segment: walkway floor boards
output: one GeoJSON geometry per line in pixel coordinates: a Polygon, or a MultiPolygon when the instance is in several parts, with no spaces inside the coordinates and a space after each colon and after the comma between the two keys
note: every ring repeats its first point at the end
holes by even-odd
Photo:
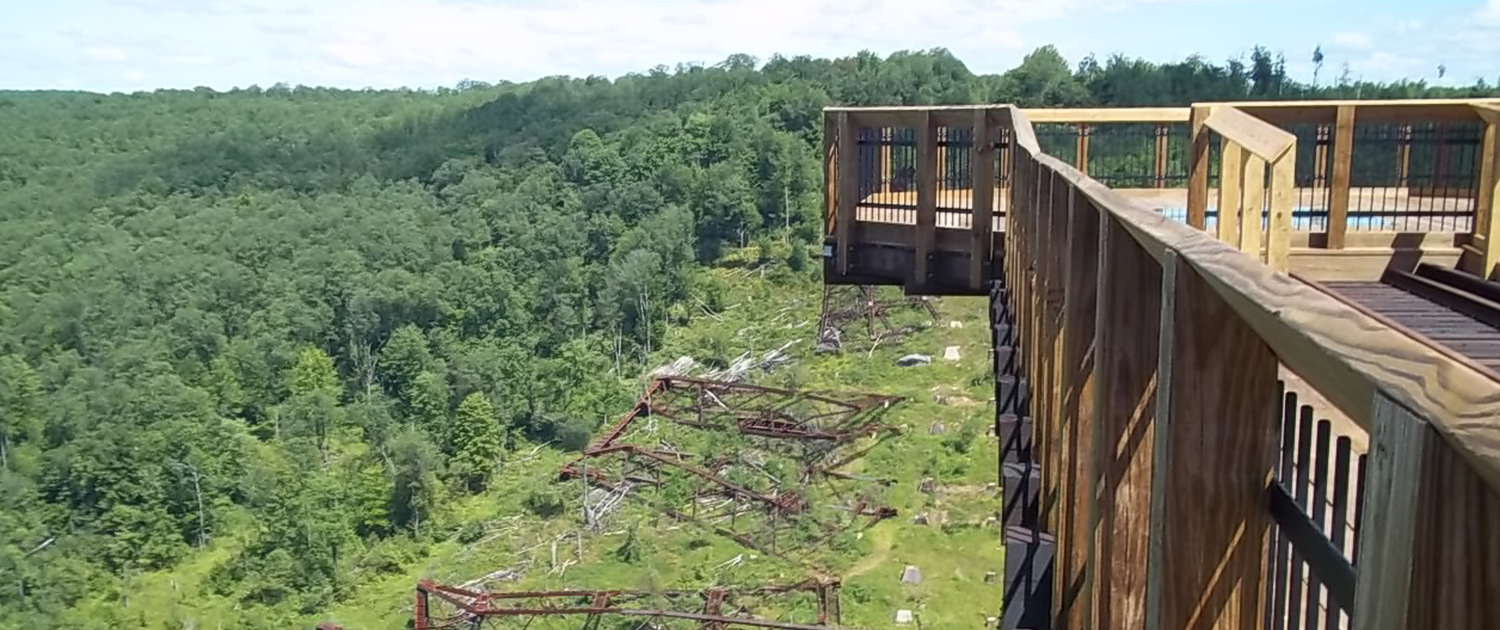
{"type": "Polygon", "coordinates": [[[1469,359],[1493,372],[1500,373],[1500,330],[1438,303],[1381,282],[1337,281],[1324,281],[1321,285],[1358,304],[1469,359]]]}

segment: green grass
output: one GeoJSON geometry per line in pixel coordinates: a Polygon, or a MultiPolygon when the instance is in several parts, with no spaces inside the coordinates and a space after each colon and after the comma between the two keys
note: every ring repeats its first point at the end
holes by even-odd
{"type": "MultiPolygon", "coordinates": [[[[654,589],[795,582],[815,575],[843,579],[843,626],[893,629],[896,609],[912,609],[926,628],[973,627],[998,611],[1002,586],[983,582],[985,572],[1002,570],[1000,530],[983,522],[1000,510],[999,494],[985,486],[996,479],[997,444],[984,431],[993,418],[988,358],[987,305],[982,298],[941,299],[937,322],[924,312],[899,310],[891,314],[898,325],[918,325],[921,329],[898,344],[883,343],[871,350],[860,323],[853,326],[842,355],[820,356],[812,354],[822,287],[808,278],[767,280],[750,265],[710,270],[698,290],[717,316],[694,309],[691,321],[671,328],[651,364],[658,365],[684,355],[699,358],[765,350],[801,339],[790,351],[796,364],[753,378],[756,382],[816,389],[864,391],[905,397],[883,419],[903,429],[845,469],[896,480],[882,495],[900,516],[780,558],[758,553],[695,525],[661,516],[643,501],[629,500],[601,532],[584,536],[581,558],[571,536],[557,543],[558,562],[576,561],[563,572],[552,571],[552,540],[578,529],[579,484],[557,480],[557,470],[573,456],[544,447],[525,461],[510,461],[486,493],[446,502],[448,524],[482,523],[486,534],[480,542],[466,545],[452,539],[425,546],[401,539],[378,543],[400,569],[386,572],[352,571],[352,586],[336,606],[299,619],[334,621],[352,630],[401,629],[410,620],[413,585],[420,578],[456,585],[505,567],[521,569],[521,579],[497,587],[509,589],[584,588],[654,589]],[[567,510],[550,520],[536,517],[521,506],[528,492],[550,486],[567,498],[567,510]],[[634,522],[644,557],[626,563],[616,553],[634,522]],[[908,352],[932,355],[933,363],[906,369],[894,362],[908,352]],[[925,579],[920,585],[902,585],[898,579],[907,564],[919,567],[925,579]],[[932,496],[917,489],[925,477],[938,479],[940,489],[932,496]],[[946,346],[959,346],[963,358],[955,363],[941,358],[946,346]],[[933,421],[947,426],[944,435],[928,434],[933,421]],[[916,525],[912,517],[926,511],[930,524],[916,525]]],[[[203,582],[210,571],[244,542],[230,535],[169,572],[142,575],[131,582],[133,606],[149,627],[179,627],[178,619],[197,619],[199,627],[235,626],[235,602],[212,595],[203,582]]],[[[830,523],[848,517],[815,500],[809,514],[830,523]]],[[[768,611],[810,622],[811,608],[802,601],[792,610],[768,611]]]]}

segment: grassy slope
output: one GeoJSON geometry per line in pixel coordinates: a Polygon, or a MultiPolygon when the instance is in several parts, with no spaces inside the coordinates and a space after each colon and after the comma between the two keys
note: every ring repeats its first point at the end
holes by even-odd
{"type": "MultiPolygon", "coordinates": [[[[520,504],[531,489],[556,482],[556,470],[571,456],[544,448],[526,460],[510,462],[486,494],[449,503],[455,522],[484,522],[487,536],[470,546],[451,540],[432,545],[383,575],[354,574],[358,587],[338,605],[313,617],[337,622],[352,630],[405,627],[410,617],[412,584],[421,577],[455,585],[506,567],[523,568],[521,579],[502,588],[699,588],[706,585],[797,581],[816,574],[843,578],[843,626],[890,628],[897,608],[913,609],[927,628],[972,627],[999,609],[1000,585],[983,583],[984,572],[1000,570],[1002,559],[998,531],[978,524],[999,509],[999,495],[984,486],[995,479],[996,443],[984,433],[993,415],[988,376],[988,339],[983,298],[945,298],[939,304],[941,319],[934,323],[926,313],[893,313],[898,323],[932,324],[897,346],[882,343],[871,352],[858,324],[843,355],[815,356],[811,351],[821,297],[819,285],[808,279],[770,281],[740,269],[716,269],[708,272],[722,297],[719,317],[697,316],[689,326],[672,328],[656,358],[660,364],[682,355],[703,356],[713,344],[728,345],[733,355],[753,347],[758,352],[800,338],[791,351],[798,363],[754,379],[762,383],[895,394],[908,398],[884,416],[886,422],[907,428],[900,436],[887,440],[846,469],[898,480],[884,495],[901,513],[838,545],[825,545],[782,559],[757,554],[724,537],[656,515],[645,505],[629,502],[602,533],[585,536],[582,560],[560,574],[550,571],[553,539],[577,529],[578,492],[567,486],[568,512],[548,520],[527,513],[520,504]],[[635,521],[647,557],[636,563],[625,563],[614,554],[635,521]],[[910,368],[895,367],[895,358],[912,352],[933,355],[933,364],[910,368]],[[925,581],[916,587],[898,583],[901,570],[908,564],[920,567],[925,581]],[[974,435],[965,454],[943,443],[966,426],[974,435]],[[923,477],[937,477],[941,489],[935,497],[917,491],[923,477]],[[962,350],[960,362],[943,361],[943,348],[954,344],[962,350]],[[930,525],[914,525],[912,516],[925,510],[934,517],[930,525]],[[929,435],[928,426],[935,421],[946,424],[945,435],[929,435]],[[737,567],[714,568],[738,556],[745,558],[737,567]]],[[[215,620],[234,620],[233,602],[210,595],[202,578],[240,542],[228,536],[172,572],[139,576],[133,586],[149,627],[176,626],[172,621],[196,617],[200,627],[215,627],[215,620]]],[[[558,562],[576,560],[577,544],[570,538],[558,544],[558,562]]],[[[779,612],[794,620],[809,621],[810,607],[797,607],[779,612]]]]}

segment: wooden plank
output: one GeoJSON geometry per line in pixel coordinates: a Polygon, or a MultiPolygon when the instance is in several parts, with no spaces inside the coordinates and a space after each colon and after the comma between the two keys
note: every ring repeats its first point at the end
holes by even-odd
{"type": "Polygon", "coordinates": [[[1355,600],[1351,617],[1353,630],[1395,630],[1405,628],[1412,592],[1411,582],[1421,468],[1427,449],[1427,427],[1421,419],[1383,394],[1376,394],[1373,402],[1374,426],[1370,447],[1363,516],[1361,523],[1359,549],[1355,564],[1358,571],[1355,600]]]}
{"type": "Polygon", "coordinates": [[[1199,229],[1204,229],[1206,222],[1206,211],[1208,199],[1209,162],[1211,134],[1204,124],[1211,110],[1205,106],[1195,106],[1191,108],[1192,116],[1190,126],[1190,144],[1188,153],[1189,171],[1188,194],[1186,206],[1186,221],[1189,226],[1199,229]]]}
{"type": "Polygon", "coordinates": [[[1076,132],[1076,166],[1081,173],[1089,175],[1089,140],[1090,126],[1086,124],[1078,124],[1076,132]]]}
{"type": "Polygon", "coordinates": [[[1225,137],[1222,141],[1219,195],[1217,214],[1217,236],[1223,242],[1239,247],[1239,233],[1243,199],[1243,170],[1244,150],[1231,140],[1225,137]]]}
{"type": "Polygon", "coordinates": [[[917,203],[915,231],[917,235],[915,251],[914,274],[911,283],[924,286],[930,279],[929,263],[932,252],[936,218],[937,168],[936,162],[937,146],[930,116],[925,112],[919,112],[916,130],[916,171],[917,203]]]}
{"type": "Polygon", "coordinates": [[[1317,125],[1316,142],[1314,151],[1313,176],[1313,188],[1325,188],[1329,187],[1328,170],[1329,144],[1332,140],[1333,127],[1327,125],[1317,125]]]}
{"type": "Polygon", "coordinates": [[[836,196],[838,173],[837,147],[836,142],[838,131],[838,115],[825,113],[823,129],[823,161],[825,185],[824,190],[825,220],[825,235],[833,235],[835,227],[837,211],[836,196]]]}
{"type": "Polygon", "coordinates": [[[1481,148],[1481,172],[1479,184],[1479,196],[1476,208],[1476,225],[1483,223],[1485,239],[1483,246],[1482,269],[1484,277],[1494,277],[1500,262],[1500,217],[1496,216],[1500,203],[1500,142],[1496,139],[1500,131],[1500,123],[1486,123],[1481,148]]]}
{"type": "Polygon", "coordinates": [[[1043,253],[1044,284],[1043,303],[1045,341],[1043,351],[1041,387],[1034,392],[1033,399],[1042,398],[1043,406],[1042,415],[1033,418],[1034,426],[1041,420],[1048,432],[1043,471],[1042,522],[1047,524],[1047,531],[1054,534],[1060,531],[1061,516],[1058,509],[1061,490],[1061,456],[1063,385],[1061,381],[1063,372],[1064,346],[1068,332],[1064,326],[1067,265],[1069,204],[1074,195],[1064,180],[1051,171],[1047,171],[1047,184],[1051,192],[1045,216],[1047,222],[1043,253]]]}
{"type": "MultiPolygon", "coordinates": [[[[1152,478],[1150,496],[1150,535],[1148,544],[1146,600],[1144,629],[1161,630],[1166,578],[1164,574],[1167,552],[1167,502],[1168,479],[1164,472],[1170,470],[1171,404],[1157,404],[1154,420],[1152,478]]],[[[1168,251],[1162,262],[1162,292],[1158,331],[1157,397],[1162,401],[1171,401],[1175,386],[1174,371],[1178,271],[1181,265],[1175,252],[1168,251]]]]}
{"type": "Polygon", "coordinates": [[[1221,135],[1230,138],[1247,150],[1268,162],[1278,159],[1295,144],[1295,136],[1283,130],[1229,106],[1214,106],[1203,124],[1221,135]]]}
{"type": "Polygon", "coordinates": [[[1327,234],[1327,248],[1332,249],[1344,249],[1347,229],[1347,215],[1350,197],[1353,140],[1354,136],[1355,108],[1351,105],[1338,106],[1333,138],[1334,145],[1333,166],[1327,234]]]}
{"type": "Polygon", "coordinates": [[[1158,124],[1155,129],[1154,164],[1154,188],[1164,188],[1167,174],[1169,151],[1170,125],[1165,124],[1158,124]]]}
{"type": "Polygon", "coordinates": [[[850,267],[850,255],[855,244],[853,239],[858,198],[858,161],[856,129],[848,113],[838,113],[838,126],[837,153],[838,157],[837,208],[835,248],[836,265],[839,275],[848,275],[850,267]]]}
{"type": "Polygon", "coordinates": [[[1262,254],[1263,236],[1263,218],[1265,190],[1265,160],[1246,149],[1243,156],[1242,173],[1243,198],[1241,216],[1239,250],[1259,261],[1265,261],[1262,254]]]}
{"type": "Polygon", "coordinates": [[[1260,593],[1265,582],[1263,554],[1269,529],[1264,490],[1275,460],[1278,442],[1277,397],[1278,360],[1266,344],[1189,264],[1177,261],[1173,317],[1161,324],[1174,327],[1170,337],[1171,393],[1158,391],[1158,407],[1167,406],[1168,423],[1157,425],[1156,447],[1170,451],[1157,459],[1164,467],[1156,469],[1157,491],[1165,495],[1161,508],[1163,552],[1160,564],[1160,628],[1189,628],[1258,629],[1263,608],[1260,593]]]}
{"type": "Polygon", "coordinates": [[[1500,496],[1469,468],[1457,454],[1438,441],[1431,428],[1425,428],[1429,445],[1421,469],[1421,481],[1418,487],[1410,603],[1405,627],[1426,630],[1487,630],[1500,627],[1500,552],[1500,496]]]}
{"type": "Polygon", "coordinates": [[[1092,628],[1138,628],[1144,624],[1147,554],[1150,530],[1150,491],[1157,374],[1158,328],[1161,299],[1161,269],[1149,253],[1138,245],[1117,219],[1102,213],[1101,235],[1104,241],[1099,258],[1099,298],[1096,310],[1095,359],[1095,424],[1093,462],[1096,500],[1092,507],[1093,560],[1090,564],[1093,599],[1092,628]]]}
{"type": "Polygon", "coordinates": [[[1071,187],[1069,193],[1067,256],[1064,325],[1068,332],[1063,344],[1062,369],[1062,427],[1059,447],[1061,478],[1059,542],[1053,598],[1057,608],[1054,617],[1063,628],[1083,628],[1088,618],[1088,566],[1090,543],[1090,518],[1093,495],[1087,489],[1088,472],[1092,464],[1095,399],[1095,338],[1099,280],[1099,213],[1071,187]]]}
{"type": "Polygon", "coordinates": [[[1294,177],[1296,148],[1286,153],[1272,165],[1270,201],[1267,223],[1268,227],[1266,261],[1275,269],[1282,272],[1289,272],[1290,262],[1289,256],[1292,230],[1292,216],[1296,199],[1296,193],[1294,177]]]}
{"type": "Polygon", "coordinates": [[[1189,122],[1190,107],[1142,107],[1140,108],[1027,108],[1023,110],[1030,121],[1036,123],[1184,123],[1189,122]]]}
{"type": "Polygon", "coordinates": [[[986,281],[985,266],[990,261],[991,253],[995,162],[994,141],[987,113],[981,110],[975,112],[973,121],[972,164],[972,206],[973,217],[971,221],[972,241],[970,252],[970,286],[977,289],[986,281]]]}

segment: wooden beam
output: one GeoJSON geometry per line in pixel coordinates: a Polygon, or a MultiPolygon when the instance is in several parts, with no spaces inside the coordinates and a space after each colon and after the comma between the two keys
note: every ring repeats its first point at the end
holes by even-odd
{"type": "Polygon", "coordinates": [[[838,167],[837,198],[835,253],[837,270],[840,275],[848,275],[850,267],[850,255],[855,245],[853,240],[858,200],[858,157],[856,129],[848,113],[838,113],[837,162],[838,167]]]}
{"type": "Polygon", "coordinates": [[[1086,124],[1078,124],[1076,132],[1076,168],[1085,175],[1089,175],[1089,141],[1090,125],[1086,124]]]}
{"type": "Polygon", "coordinates": [[[1157,377],[1158,329],[1161,300],[1161,268],[1112,215],[1101,213],[1101,251],[1099,256],[1095,343],[1095,422],[1092,475],[1092,528],[1091,592],[1094,599],[1091,624],[1095,628],[1140,628],[1144,622],[1147,557],[1150,528],[1150,492],[1157,377]]]}
{"type": "Polygon", "coordinates": [[[1243,201],[1241,217],[1239,250],[1259,261],[1265,260],[1262,254],[1263,232],[1263,216],[1265,196],[1265,160],[1246,149],[1243,155],[1242,170],[1243,201]]]}
{"type": "Polygon", "coordinates": [[[1295,174],[1295,162],[1296,152],[1295,148],[1285,153],[1271,166],[1270,201],[1267,222],[1268,227],[1266,260],[1276,271],[1289,272],[1290,252],[1290,244],[1292,232],[1292,215],[1296,201],[1295,174]]]}
{"type": "Polygon", "coordinates": [[[838,115],[825,113],[823,129],[823,160],[825,184],[824,190],[825,214],[825,235],[833,235],[838,207],[836,201],[836,196],[838,177],[838,165],[836,140],[838,135],[838,115]]]}
{"type": "Polygon", "coordinates": [[[1204,124],[1211,111],[1207,106],[1195,106],[1191,108],[1190,141],[1188,154],[1189,174],[1186,214],[1187,225],[1202,230],[1206,224],[1206,211],[1208,199],[1209,163],[1211,135],[1204,124]]]}
{"type": "Polygon", "coordinates": [[[1204,124],[1221,135],[1230,138],[1252,153],[1269,162],[1277,159],[1295,144],[1295,136],[1283,130],[1232,107],[1226,106],[1214,106],[1204,124]]]}
{"type": "Polygon", "coordinates": [[[1269,347],[1186,261],[1169,256],[1176,266],[1173,289],[1171,316],[1161,319],[1162,352],[1169,354],[1161,361],[1155,448],[1168,451],[1157,455],[1152,498],[1162,495],[1151,525],[1158,530],[1160,588],[1148,600],[1160,597],[1159,628],[1216,628],[1242,630],[1261,629],[1263,557],[1269,525],[1264,493],[1277,452],[1279,426],[1275,416],[1278,360],[1269,347]]]}
{"type": "Polygon", "coordinates": [[[1373,404],[1374,417],[1366,477],[1365,502],[1360,529],[1359,548],[1355,564],[1359,571],[1352,617],[1353,630],[1394,630],[1407,628],[1407,612],[1411,604],[1413,549],[1415,539],[1421,467],[1427,447],[1427,427],[1421,419],[1383,394],[1376,394],[1373,404]]]}
{"type": "Polygon", "coordinates": [[[1329,184],[1328,160],[1333,128],[1329,125],[1318,125],[1316,129],[1316,136],[1314,152],[1313,175],[1313,188],[1327,188],[1329,184]]]}
{"type": "Polygon", "coordinates": [[[1190,122],[1190,107],[1167,107],[1157,108],[1143,107],[1141,108],[1028,108],[1023,110],[1030,121],[1034,123],[1180,123],[1190,122]]]}
{"type": "Polygon", "coordinates": [[[1476,226],[1483,224],[1485,241],[1483,245],[1482,270],[1485,277],[1494,277],[1500,262],[1500,217],[1496,217],[1500,202],[1500,140],[1496,139],[1500,131],[1500,123],[1490,123],[1486,122],[1481,149],[1481,162],[1478,201],[1475,212],[1476,226]]]}
{"type": "Polygon", "coordinates": [[[1095,342],[1099,281],[1099,213],[1075,189],[1069,188],[1067,256],[1064,321],[1067,336],[1064,341],[1062,362],[1062,426],[1060,442],[1060,522],[1053,597],[1057,609],[1054,618],[1062,628],[1085,628],[1089,610],[1088,560],[1091,542],[1089,525],[1094,495],[1090,492],[1095,410],[1095,342]]]}
{"type": "Polygon", "coordinates": [[[1157,124],[1155,128],[1154,167],[1154,188],[1164,188],[1169,159],[1170,124],[1157,124]]]}
{"type": "Polygon", "coordinates": [[[1347,215],[1350,199],[1351,175],[1355,117],[1355,108],[1351,105],[1338,106],[1333,138],[1334,146],[1333,163],[1327,231],[1327,248],[1332,249],[1344,249],[1347,229],[1347,215]]]}
{"type": "Polygon", "coordinates": [[[973,130],[971,178],[972,184],[972,246],[970,252],[970,288],[980,288],[986,279],[985,267],[990,261],[993,238],[992,228],[995,163],[994,140],[991,132],[993,128],[988,121],[987,113],[981,110],[974,114],[973,130]]]}
{"type": "Polygon", "coordinates": [[[1410,150],[1413,137],[1413,130],[1412,125],[1400,125],[1397,161],[1398,169],[1397,188],[1408,188],[1410,184],[1410,150]]]}
{"type": "Polygon", "coordinates": [[[1165,567],[1168,550],[1167,533],[1167,495],[1169,484],[1165,472],[1170,470],[1171,402],[1175,389],[1174,376],[1176,349],[1178,274],[1181,264],[1176,253],[1169,250],[1162,260],[1162,293],[1158,331],[1157,397],[1163,403],[1156,406],[1154,422],[1152,477],[1150,496],[1150,532],[1148,545],[1146,598],[1144,628],[1148,630],[1161,630],[1165,596],[1163,592],[1166,582],[1165,567]]]}
{"type": "Polygon", "coordinates": [[[928,283],[930,275],[929,265],[932,252],[936,218],[937,166],[937,152],[936,139],[930,115],[924,111],[918,113],[916,130],[916,173],[917,201],[915,230],[917,235],[915,251],[914,274],[911,283],[919,286],[928,283]]]}
{"type": "Polygon", "coordinates": [[[1243,200],[1243,164],[1245,153],[1243,149],[1226,137],[1222,142],[1220,170],[1219,194],[1216,229],[1219,240],[1238,248],[1240,241],[1239,233],[1243,200]]]}

